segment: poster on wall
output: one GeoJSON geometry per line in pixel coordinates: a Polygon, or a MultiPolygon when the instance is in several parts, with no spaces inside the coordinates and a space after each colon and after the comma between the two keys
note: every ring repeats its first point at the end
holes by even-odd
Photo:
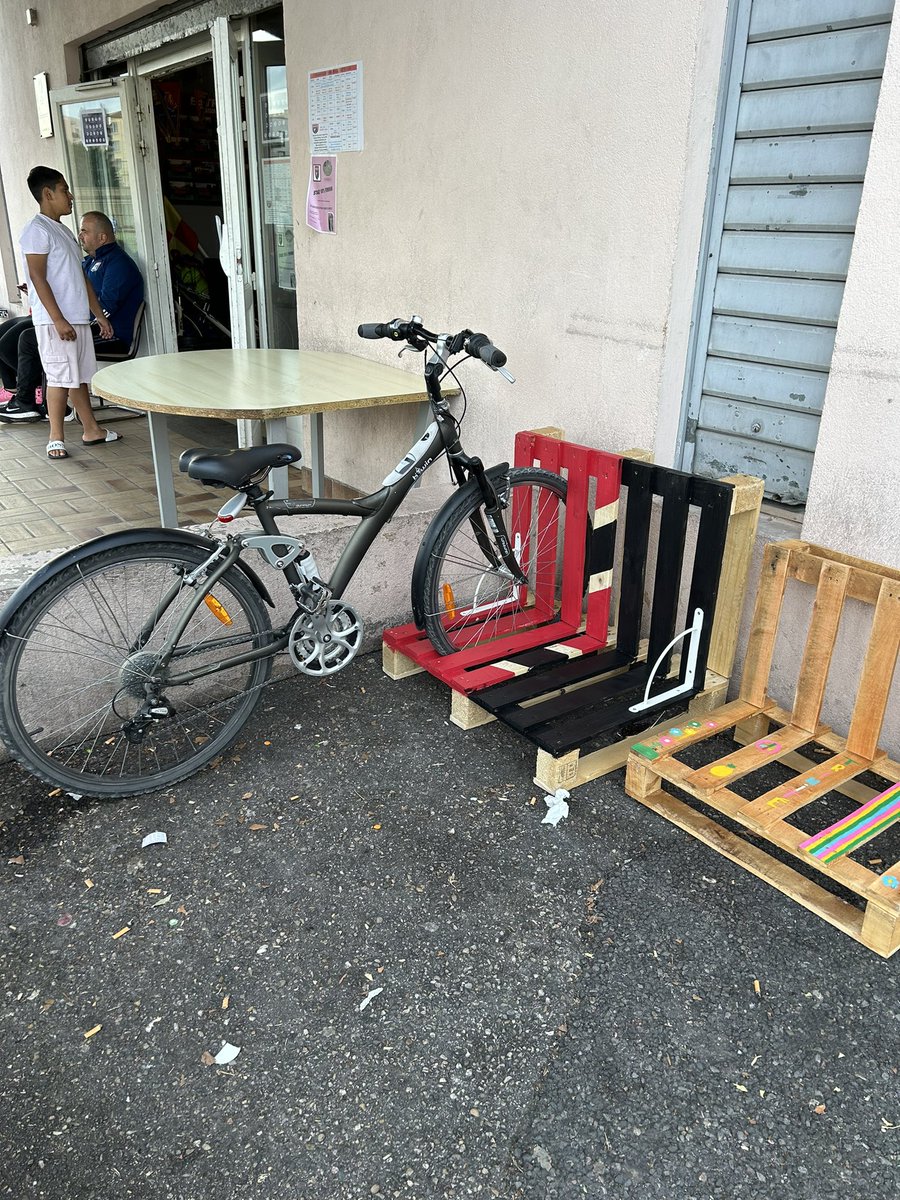
{"type": "Polygon", "coordinates": [[[310,72],[308,85],[310,134],[310,149],[313,154],[331,154],[363,150],[363,99],[362,62],[357,62],[310,72]]]}
{"type": "Polygon", "coordinates": [[[289,157],[262,158],[262,170],[264,205],[264,220],[268,225],[290,225],[292,221],[291,162],[289,157]]]}
{"type": "Polygon", "coordinates": [[[336,234],[336,171],[337,159],[333,156],[322,156],[312,155],[310,162],[310,170],[307,203],[307,226],[319,232],[336,234]]]}

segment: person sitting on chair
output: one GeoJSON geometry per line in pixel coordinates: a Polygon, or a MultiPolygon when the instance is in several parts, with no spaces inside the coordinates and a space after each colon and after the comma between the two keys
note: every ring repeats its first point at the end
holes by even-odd
{"type": "MultiPolygon", "coordinates": [[[[102,356],[126,353],[131,344],[135,317],[144,296],[144,282],[136,263],[118,242],[112,222],[105,214],[99,211],[89,211],[82,216],[79,232],[79,239],[86,255],[81,266],[114,330],[114,340],[102,339],[102,356]]],[[[101,332],[97,322],[92,320],[91,327],[95,343],[99,347],[101,332]]]]}
{"type": "Polygon", "coordinates": [[[0,376],[5,391],[14,393],[0,403],[0,421],[10,423],[39,421],[43,415],[42,408],[37,404],[36,391],[41,385],[42,370],[32,318],[27,316],[13,318],[0,324],[0,376]]]}

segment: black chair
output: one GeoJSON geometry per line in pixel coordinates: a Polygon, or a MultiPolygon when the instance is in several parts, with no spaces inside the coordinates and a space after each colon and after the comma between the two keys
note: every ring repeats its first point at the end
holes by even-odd
{"type": "MultiPolygon", "coordinates": [[[[131,342],[126,349],[105,354],[101,353],[102,347],[102,342],[95,343],[95,356],[98,362],[111,363],[130,360],[136,356],[139,347],[146,306],[146,302],[142,300],[136,311],[133,326],[131,342]]],[[[43,371],[41,381],[42,396],[45,407],[47,387],[46,374],[43,371]]],[[[96,400],[96,406],[100,408],[107,407],[103,398],[90,392],[92,403],[96,400]]],[[[123,409],[124,414],[143,417],[145,413],[129,409],[123,409]]],[[[72,410],[67,409],[66,422],[73,421],[75,417],[72,410]]]]}
{"type": "MultiPolygon", "coordinates": [[[[146,308],[146,302],[142,301],[137,308],[134,319],[131,342],[126,348],[104,353],[104,349],[102,341],[95,343],[95,353],[98,364],[103,363],[110,364],[133,359],[137,354],[140,344],[142,329],[146,308]]],[[[91,392],[92,399],[96,399],[100,408],[106,408],[105,400],[91,392]]],[[[130,414],[144,417],[145,413],[134,410],[125,410],[130,414]]]]}

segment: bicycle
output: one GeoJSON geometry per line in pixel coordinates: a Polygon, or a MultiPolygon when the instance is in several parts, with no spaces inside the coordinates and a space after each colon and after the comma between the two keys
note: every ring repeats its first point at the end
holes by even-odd
{"type": "Polygon", "coordinates": [[[133,529],[100,537],[62,554],[19,588],[0,615],[0,737],[14,758],[35,775],[67,791],[104,797],[134,795],[180,782],[221,754],[247,722],[269,677],[274,656],[286,650],[300,673],[324,677],[347,667],[360,647],[364,632],[358,615],[341,597],[375,538],[425,471],[446,454],[456,491],[433,518],[420,545],[411,577],[413,617],[443,655],[555,620],[561,598],[558,562],[564,531],[567,484],[562,478],[538,467],[485,466],[462,449],[459,419],[442,393],[440,380],[468,358],[477,358],[511,382],[504,355],[482,333],[433,334],[416,317],[358,328],[362,338],[388,338],[423,354],[432,422],[373,494],[354,500],[325,499],[273,500],[262,484],[270,470],[300,460],[300,450],[288,443],[226,451],[198,448],[183,452],[179,468],[201,484],[234,491],[215,519],[226,526],[249,505],[260,529],[216,536],[177,529],[133,529]],[[339,514],[359,517],[327,583],[303,539],[279,532],[276,518],[305,514],[339,514]],[[295,606],[288,621],[273,629],[268,610],[274,604],[266,585],[242,554],[252,549],[285,578],[295,606]]]}

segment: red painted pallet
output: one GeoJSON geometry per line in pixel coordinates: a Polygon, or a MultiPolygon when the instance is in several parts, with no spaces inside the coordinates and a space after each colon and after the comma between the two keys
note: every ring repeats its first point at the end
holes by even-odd
{"type": "MultiPolygon", "coordinates": [[[[492,629],[501,635],[476,647],[445,656],[438,655],[422,631],[412,623],[385,630],[384,645],[447,684],[456,692],[468,694],[556,661],[588,655],[607,646],[612,585],[615,533],[623,457],[567,442],[533,431],[518,433],[515,446],[515,466],[537,465],[557,474],[566,473],[568,479],[567,512],[562,558],[565,565],[558,613],[552,598],[537,587],[529,608],[499,623],[492,617],[492,629]],[[583,513],[590,528],[586,538],[586,526],[573,515],[583,513]],[[584,602],[586,576],[588,580],[586,606],[584,602]]],[[[554,558],[551,571],[536,573],[555,591],[557,538],[536,538],[537,543],[551,545],[554,558]]],[[[532,519],[530,513],[512,514],[511,539],[517,538],[516,521],[532,519]]],[[[397,675],[413,673],[410,669],[388,673],[397,675]]]]}

